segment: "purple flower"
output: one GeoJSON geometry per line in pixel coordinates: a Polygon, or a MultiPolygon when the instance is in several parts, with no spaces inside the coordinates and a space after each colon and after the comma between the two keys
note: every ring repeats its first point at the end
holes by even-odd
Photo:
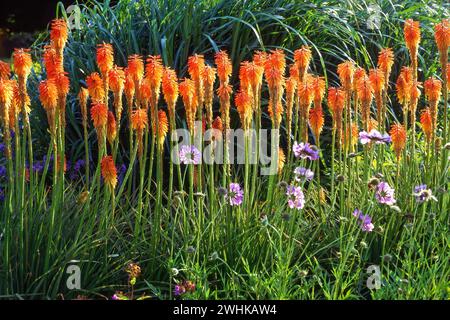
{"type": "Polygon", "coordinates": [[[375,196],[377,201],[381,204],[392,205],[396,203],[396,201],[394,197],[394,189],[390,187],[388,183],[384,182],[380,182],[377,187],[376,193],[375,196]]]}
{"type": "Polygon", "coordinates": [[[373,129],[368,133],[365,131],[361,131],[359,134],[360,143],[364,145],[370,142],[374,142],[375,144],[379,144],[390,143],[391,139],[389,135],[385,133],[386,134],[382,134],[378,131],[374,129],[373,129]]]}
{"type": "Polygon", "coordinates": [[[44,167],[44,162],[42,161],[37,161],[33,163],[33,171],[37,173],[41,173],[43,171],[44,167]]]}
{"type": "Polygon", "coordinates": [[[118,178],[118,184],[121,185],[125,176],[127,169],[126,165],[124,164],[123,164],[119,167],[118,178]]]}
{"type": "Polygon", "coordinates": [[[180,161],[184,164],[186,165],[191,164],[197,165],[201,163],[201,158],[202,156],[199,150],[193,145],[182,145],[179,152],[180,161]]]}
{"type": "Polygon", "coordinates": [[[312,180],[314,176],[314,172],[312,170],[302,167],[298,167],[294,169],[295,179],[297,181],[310,181],[312,180]]]}
{"type": "Polygon", "coordinates": [[[229,189],[227,193],[226,198],[229,202],[231,206],[238,206],[242,204],[243,200],[243,195],[244,195],[243,191],[238,183],[230,183],[229,189]]]}
{"type": "Polygon", "coordinates": [[[303,193],[301,189],[301,187],[292,186],[288,186],[286,190],[286,194],[288,198],[288,204],[289,208],[299,210],[303,208],[305,204],[305,198],[303,193]]]}
{"type": "Polygon", "coordinates": [[[359,219],[361,223],[361,227],[362,231],[366,232],[370,232],[373,231],[374,227],[373,223],[372,222],[372,218],[368,215],[364,215],[361,210],[357,209],[355,209],[353,213],[353,216],[358,218],[359,219]]]}
{"type": "Polygon", "coordinates": [[[301,142],[299,145],[295,140],[293,147],[293,150],[295,157],[303,159],[316,160],[319,158],[319,154],[318,150],[314,149],[309,143],[305,143],[301,142]]]}
{"type": "Polygon", "coordinates": [[[430,200],[434,200],[437,201],[437,200],[432,194],[432,193],[431,189],[427,189],[427,185],[425,184],[421,184],[423,185],[419,185],[414,188],[414,195],[417,203],[421,203],[426,202],[430,200]]]}
{"type": "Polygon", "coordinates": [[[174,291],[174,295],[179,297],[179,296],[183,295],[186,291],[186,288],[182,285],[177,284],[176,286],[175,284],[174,291]]]}
{"type": "Polygon", "coordinates": [[[4,154],[5,152],[5,148],[6,148],[4,143],[0,143],[0,154],[4,154]]]}
{"type": "Polygon", "coordinates": [[[6,177],[7,173],[7,171],[5,166],[1,165],[0,168],[0,178],[6,177]]]}

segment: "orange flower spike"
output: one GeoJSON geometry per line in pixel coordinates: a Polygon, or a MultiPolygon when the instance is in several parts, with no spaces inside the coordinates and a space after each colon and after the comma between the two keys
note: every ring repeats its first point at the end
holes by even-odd
{"type": "Polygon", "coordinates": [[[128,68],[127,66],[128,73],[132,78],[135,83],[135,85],[140,82],[143,78],[144,74],[144,63],[141,55],[132,55],[128,57],[128,68]]]}
{"type": "Polygon", "coordinates": [[[230,75],[231,77],[232,71],[232,64],[230,59],[226,51],[220,50],[222,51],[220,51],[216,53],[214,58],[217,69],[217,73],[219,80],[223,83],[228,82],[230,75]]]}
{"type": "Polygon", "coordinates": [[[63,64],[60,56],[57,54],[56,49],[51,46],[44,46],[43,60],[47,75],[48,78],[52,78],[56,77],[56,75],[64,71],[63,68],[63,64]]]}
{"type": "Polygon", "coordinates": [[[400,160],[401,154],[406,144],[407,134],[405,129],[401,124],[397,123],[396,123],[392,125],[392,126],[389,133],[391,137],[392,142],[394,151],[398,160],[400,160]]]}
{"type": "Polygon", "coordinates": [[[324,123],[324,119],[323,112],[321,107],[315,107],[310,110],[309,117],[309,123],[315,138],[317,142],[318,141],[323,128],[324,123]]]}
{"type": "Polygon", "coordinates": [[[407,47],[410,52],[411,55],[414,56],[417,54],[419,44],[421,37],[420,25],[418,21],[415,21],[411,19],[407,19],[405,22],[404,27],[404,36],[406,44],[407,47]]]}
{"type": "Polygon", "coordinates": [[[58,95],[56,86],[53,80],[43,80],[39,85],[39,97],[42,105],[47,112],[55,110],[57,106],[58,100],[58,95]]]}
{"type": "Polygon", "coordinates": [[[373,93],[374,91],[370,80],[369,77],[365,76],[358,80],[358,84],[356,89],[357,95],[358,100],[361,101],[362,104],[366,104],[370,105],[371,102],[373,98],[373,93]]]}
{"type": "Polygon", "coordinates": [[[289,77],[291,78],[297,82],[299,82],[299,69],[297,64],[295,63],[289,67],[289,77]]]}
{"type": "Polygon", "coordinates": [[[11,130],[15,130],[15,124],[19,114],[20,110],[21,100],[21,96],[18,81],[16,80],[11,80],[10,85],[11,83],[12,91],[13,91],[12,102],[9,111],[9,116],[10,128],[11,130]]]}
{"type": "Polygon", "coordinates": [[[11,77],[11,73],[10,66],[9,64],[3,61],[0,61],[0,79],[6,80],[10,78],[11,77]]]}
{"type": "Polygon", "coordinates": [[[371,69],[369,72],[369,78],[372,86],[374,90],[375,94],[381,94],[384,89],[385,84],[385,80],[384,75],[381,70],[377,68],[378,69],[371,69]]]}
{"type": "MultiPolygon", "coordinates": [[[[446,72],[447,83],[450,84],[450,63],[448,65],[447,63],[446,72]]],[[[450,92],[450,85],[449,84],[448,88],[450,92]]]]}
{"type": "Polygon", "coordinates": [[[113,68],[114,64],[114,51],[112,45],[107,43],[102,43],[97,46],[96,54],[96,58],[97,64],[102,75],[105,79],[108,75],[109,71],[113,68]]]}
{"type": "Polygon", "coordinates": [[[136,109],[138,110],[134,110],[131,116],[132,130],[142,131],[147,127],[148,123],[148,118],[147,113],[145,109],[136,109]]]}
{"type": "Polygon", "coordinates": [[[240,118],[242,127],[244,130],[248,130],[250,126],[252,110],[252,100],[250,95],[246,91],[241,89],[236,95],[235,98],[235,104],[237,108],[240,118]]]}
{"type": "Polygon", "coordinates": [[[260,67],[264,67],[267,59],[268,58],[268,54],[266,52],[260,51],[256,51],[253,56],[253,61],[256,65],[260,67]]]}
{"type": "Polygon", "coordinates": [[[315,107],[317,107],[321,105],[325,92],[325,81],[323,77],[320,77],[316,76],[318,77],[313,77],[311,84],[313,92],[313,99],[315,107]]]}
{"type": "Polygon", "coordinates": [[[248,61],[243,61],[239,69],[239,78],[241,89],[242,90],[248,91],[250,88],[250,81],[248,73],[249,66],[250,62],[248,61]]]}
{"type": "Polygon", "coordinates": [[[186,78],[179,84],[179,91],[183,101],[185,107],[186,117],[187,123],[190,130],[194,130],[195,121],[195,117],[197,109],[196,101],[195,96],[195,86],[194,81],[186,78]]]}
{"type": "Polygon", "coordinates": [[[105,128],[107,124],[108,120],[108,110],[105,104],[101,103],[97,103],[91,106],[91,119],[93,122],[94,127],[97,129],[105,128]]]}
{"type": "Polygon", "coordinates": [[[112,92],[117,95],[121,95],[123,93],[125,85],[125,73],[122,67],[115,66],[108,72],[109,87],[112,92]]]}
{"type": "Polygon", "coordinates": [[[54,79],[58,92],[58,96],[61,97],[65,98],[68,94],[70,89],[70,81],[68,77],[66,72],[61,72],[57,74],[54,79]]]}
{"type": "Polygon", "coordinates": [[[223,130],[223,125],[221,117],[217,116],[214,120],[212,126],[213,129],[218,130],[222,132],[223,130]]]}
{"type": "Polygon", "coordinates": [[[295,63],[298,68],[299,72],[299,81],[303,81],[308,69],[311,59],[312,56],[311,51],[309,46],[303,45],[301,48],[294,51],[294,59],[295,63]]]}
{"type": "MultiPolygon", "coordinates": [[[[280,90],[284,83],[284,74],[286,65],[285,56],[282,50],[277,49],[270,52],[272,53],[267,57],[264,67],[264,72],[270,91],[274,92],[274,90],[280,90]]],[[[280,92],[277,94],[280,95],[280,92]]]]}
{"type": "Polygon", "coordinates": [[[163,110],[159,110],[158,113],[158,145],[161,151],[163,146],[163,145],[169,129],[169,125],[167,115],[165,111],[163,110]]]}
{"type": "Polygon", "coordinates": [[[389,76],[391,73],[392,67],[394,63],[394,54],[391,48],[382,48],[378,56],[378,67],[384,74],[386,79],[384,80],[388,80],[389,76]]]}
{"type": "Polygon", "coordinates": [[[84,122],[86,123],[87,121],[87,104],[89,96],[89,93],[87,88],[81,87],[78,95],[78,99],[80,104],[83,121],[84,122]]]}
{"type": "Polygon", "coordinates": [[[86,79],[87,87],[88,87],[89,95],[94,103],[99,103],[103,101],[104,99],[105,94],[104,90],[103,81],[99,74],[95,72],[89,75],[86,79]]]}
{"type": "Polygon", "coordinates": [[[174,117],[175,113],[175,107],[179,92],[177,75],[175,71],[169,68],[165,68],[162,79],[162,89],[164,98],[168,106],[169,113],[169,117],[174,117]]]}
{"type": "Polygon", "coordinates": [[[117,184],[117,170],[112,156],[104,156],[101,161],[101,171],[104,182],[111,192],[113,192],[117,184]]]}
{"type": "Polygon", "coordinates": [[[14,49],[13,57],[14,71],[18,76],[20,78],[27,79],[31,71],[32,65],[32,59],[28,49],[14,49]]]}
{"type": "Polygon", "coordinates": [[[117,127],[116,120],[113,113],[114,112],[108,111],[107,122],[107,138],[108,142],[112,145],[114,142],[117,136],[117,127]]]}
{"type": "Polygon", "coordinates": [[[208,128],[212,125],[213,115],[213,109],[212,111],[214,92],[214,84],[216,77],[216,69],[211,67],[212,66],[206,66],[203,71],[202,78],[203,76],[204,88],[205,92],[204,94],[205,100],[205,104],[207,116],[208,128]]]}
{"type": "Polygon", "coordinates": [[[448,19],[444,19],[441,21],[442,22],[435,25],[434,30],[435,30],[434,35],[435,41],[437,45],[439,51],[442,56],[447,57],[448,48],[450,47],[450,23],[448,19]]]}
{"type": "Polygon", "coordinates": [[[68,27],[66,21],[63,19],[55,19],[51,22],[50,35],[51,43],[59,55],[61,55],[64,48],[67,42],[68,38],[68,27]]]}
{"type": "Polygon", "coordinates": [[[139,89],[139,102],[142,108],[144,108],[148,109],[149,103],[152,97],[152,90],[150,82],[150,79],[146,78],[145,78],[140,82],[139,89]]]}
{"type": "Polygon", "coordinates": [[[342,89],[333,87],[328,88],[328,100],[327,98],[328,105],[330,109],[333,114],[334,115],[342,113],[345,103],[345,93],[342,89]]]}
{"type": "Polygon", "coordinates": [[[287,117],[287,122],[290,123],[290,120],[292,116],[292,112],[294,101],[294,97],[295,91],[297,87],[297,81],[294,77],[290,76],[286,81],[286,97],[287,117]]]}
{"type": "Polygon", "coordinates": [[[203,55],[194,54],[194,55],[189,57],[188,60],[188,71],[191,78],[195,81],[200,81],[202,78],[202,74],[205,67],[205,63],[203,55]]]}
{"type": "Polygon", "coordinates": [[[279,147],[278,156],[278,172],[279,176],[281,174],[284,167],[286,161],[286,157],[284,151],[281,147],[279,147]]]}
{"type": "Polygon", "coordinates": [[[432,118],[430,108],[426,108],[421,112],[420,121],[422,128],[423,131],[426,137],[427,143],[430,143],[432,138],[432,118]]]}
{"type": "Polygon", "coordinates": [[[157,56],[149,56],[146,61],[145,70],[145,74],[149,81],[152,92],[153,92],[153,97],[157,100],[151,103],[157,102],[158,98],[160,94],[161,83],[164,69],[161,58],[158,54],[157,56]]]}
{"type": "Polygon", "coordinates": [[[435,102],[439,101],[442,91],[442,82],[434,77],[431,77],[424,81],[424,89],[426,98],[431,102],[435,102]]]}
{"type": "Polygon", "coordinates": [[[338,65],[337,70],[343,89],[347,91],[352,90],[353,80],[355,70],[355,66],[353,62],[351,61],[346,61],[338,65]]]}
{"type": "Polygon", "coordinates": [[[124,90],[127,101],[128,107],[130,108],[132,107],[135,94],[135,84],[133,79],[131,75],[129,74],[128,73],[127,68],[125,71],[125,75],[124,90]]]}

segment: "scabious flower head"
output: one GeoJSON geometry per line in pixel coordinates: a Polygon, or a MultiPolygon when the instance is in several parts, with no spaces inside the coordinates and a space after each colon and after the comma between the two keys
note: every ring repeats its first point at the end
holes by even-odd
{"type": "Polygon", "coordinates": [[[178,284],[174,286],[174,296],[180,297],[181,296],[186,293],[186,289],[182,284],[178,284]]]}
{"type": "Polygon", "coordinates": [[[303,159],[316,160],[319,158],[319,152],[317,149],[313,149],[311,145],[309,143],[305,143],[301,142],[302,143],[297,143],[297,141],[295,141],[293,146],[293,150],[295,157],[303,159]]]}
{"type": "Polygon", "coordinates": [[[436,24],[434,28],[435,31],[434,36],[439,52],[443,53],[445,55],[450,45],[450,23],[448,19],[443,19],[440,23],[436,24]]]}
{"type": "Polygon", "coordinates": [[[107,43],[102,43],[97,46],[96,54],[96,58],[97,64],[101,73],[103,76],[107,76],[110,70],[113,68],[114,64],[114,51],[112,45],[107,43]]]}
{"type": "Polygon", "coordinates": [[[241,187],[238,183],[230,183],[228,192],[227,193],[226,198],[231,206],[238,206],[242,204],[243,200],[244,193],[241,187]]]}
{"type": "Polygon", "coordinates": [[[413,55],[417,53],[418,47],[420,40],[421,37],[420,26],[419,22],[412,19],[408,19],[405,21],[404,28],[404,36],[406,44],[407,47],[411,54],[413,55]]]}
{"type": "Polygon", "coordinates": [[[431,189],[428,189],[426,184],[422,184],[420,185],[419,185],[414,188],[414,192],[413,194],[415,198],[417,203],[423,203],[432,200],[437,201],[436,197],[433,196],[431,189]]]}
{"type": "Polygon", "coordinates": [[[223,83],[228,82],[228,80],[232,73],[232,64],[230,59],[226,51],[221,50],[215,54],[214,60],[217,68],[217,72],[219,80],[223,83]]]}
{"type": "Polygon", "coordinates": [[[290,185],[291,186],[287,186],[286,190],[287,200],[289,208],[299,210],[304,208],[305,203],[305,199],[304,194],[301,188],[301,187],[294,186],[290,185]]]}
{"type": "Polygon", "coordinates": [[[105,96],[103,81],[99,74],[95,72],[89,75],[86,79],[87,87],[88,87],[89,95],[94,103],[99,103],[103,101],[105,96]]]}
{"type": "Polygon", "coordinates": [[[355,217],[361,222],[361,227],[362,231],[366,232],[370,232],[373,231],[374,227],[373,223],[372,222],[372,218],[368,215],[364,215],[362,211],[358,209],[355,209],[352,214],[355,217]]]}
{"type": "Polygon", "coordinates": [[[107,125],[108,117],[108,109],[106,105],[102,103],[96,103],[91,106],[91,119],[93,122],[94,126],[96,129],[103,128],[107,125]]]}
{"type": "Polygon", "coordinates": [[[439,101],[441,94],[442,90],[442,82],[434,77],[431,77],[424,81],[424,89],[426,98],[431,102],[434,102],[439,101]]]}
{"type": "Polygon", "coordinates": [[[182,147],[181,145],[179,152],[179,156],[181,163],[187,165],[191,164],[195,165],[199,165],[200,164],[202,159],[202,155],[200,151],[193,145],[183,145],[182,147]]]}
{"type": "Polygon", "coordinates": [[[337,70],[338,76],[339,74],[340,81],[344,90],[351,90],[352,88],[354,74],[355,70],[355,66],[353,61],[346,61],[338,65],[337,70]]]}
{"type": "Polygon", "coordinates": [[[5,61],[0,61],[0,79],[7,80],[10,78],[11,74],[10,66],[9,63],[3,62],[5,61]]]}
{"type": "Polygon", "coordinates": [[[396,201],[394,197],[394,189],[390,187],[388,183],[386,182],[380,182],[377,187],[376,190],[375,197],[377,201],[381,204],[392,205],[396,203],[396,201]]]}
{"type": "Polygon", "coordinates": [[[394,63],[394,54],[391,48],[385,48],[381,49],[379,54],[378,57],[378,68],[385,74],[388,78],[390,74],[394,63]]]}
{"type": "Polygon", "coordinates": [[[13,57],[14,71],[18,76],[26,79],[30,73],[31,72],[32,64],[32,59],[28,49],[14,49],[13,57]]]}
{"type": "Polygon", "coordinates": [[[361,131],[359,134],[359,139],[361,144],[366,144],[370,142],[374,142],[376,144],[383,144],[390,143],[391,141],[391,137],[387,134],[381,134],[378,130],[374,129],[373,129],[368,133],[365,131],[361,131]]]}
{"type": "Polygon", "coordinates": [[[107,139],[110,144],[112,144],[116,138],[117,134],[117,126],[114,114],[110,111],[108,111],[107,126],[107,139]]]}
{"type": "Polygon", "coordinates": [[[295,180],[299,182],[304,181],[310,181],[312,180],[314,176],[314,172],[311,170],[307,168],[302,167],[298,167],[294,169],[295,180]]]}
{"type": "Polygon", "coordinates": [[[400,159],[401,154],[406,145],[407,133],[405,129],[402,124],[396,123],[394,124],[393,124],[389,133],[391,137],[392,142],[394,151],[396,155],[397,159],[400,159]]]}
{"type": "Polygon", "coordinates": [[[62,51],[64,48],[66,44],[68,37],[68,27],[66,21],[63,19],[54,19],[51,24],[50,33],[50,37],[52,45],[54,46],[57,51],[62,51]]]}
{"type": "Polygon", "coordinates": [[[104,156],[101,161],[101,171],[103,179],[105,183],[110,189],[112,191],[114,190],[117,184],[117,170],[115,166],[114,161],[112,156],[104,156]]]}

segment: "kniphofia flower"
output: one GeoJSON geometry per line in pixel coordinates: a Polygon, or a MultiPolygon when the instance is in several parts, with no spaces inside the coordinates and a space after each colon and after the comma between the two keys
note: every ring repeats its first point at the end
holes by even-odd
{"type": "Polygon", "coordinates": [[[185,109],[186,115],[186,119],[188,127],[192,134],[194,129],[195,123],[195,118],[197,110],[197,102],[195,90],[195,85],[194,81],[186,78],[179,84],[179,91],[183,101],[185,109]]]}
{"type": "Polygon", "coordinates": [[[202,74],[204,85],[204,92],[205,90],[204,96],[207,118],[208,128],[210,128],[212,124],[213,118],[213,109],[212,111],[214,92],[214,84],[216,77],[216,69],[212,67],[207,65],[204,69],[202,74]]]}
{"type": "Polygon", "coordinates": [[[87,104],[89,96],[89,93],[87,88],[81,87],[78,95],[78,99],[80,104],[82,116],[83,124],[86,125],[88,116],[87,113],[87,104]]]}
{"type": "Polygon", "coordinates": [[[22,78],[26,80],[29,75],[31,71],[32,65],[32,59],[28,49],[14,49],[13,57],[14,71],[18,76],[20,78],[22,78]]]}
{"type": "Polygon", "coordinates": [[[310,110],[309,117],[309,124],[315,138],[316,142],[319,141],[320,135],[322,131],[324,123],[324,119],[323,112],[321,107],[315,107],[310,110]]]}
{"type": "Polygon", "coordinates": [[[443,19],[440,23],[436,24],[434,28],[434,36],[436,44],[437,44],[438,50],[441,55],[442,56],[447,57],[448,51],[448,49],[450,45],[450,23],[448,19],[443,19]]]}
{"type": "Polygon", "coordinates": [[[350,61],[346,61],[338,65],[337,70],[338,75],[342,86],[345,91],[351,91],[352,89],[353,80],[355,69],[355,67],[354,62],[350,61]]]}
{"type": "Polygon", "coordinates": [[[51,42],[54,47],[58,53],[60,55],[61,55],[64,48],[68,39],[68,27],[66,21],[63,19],[56,19],[52,21],[50,31],[50,36],[51,42]]]}
{"type": "Polygon", "coordinates": [[[63,64],[62,57],[57,53],[56,49],[52,46],[45,46],[44,49],[43,57],[43,61],[47,75],[48,78],[53,78],[58,74],[63,71],[63,64]]]}
{"type": "Polygon", "coordinates": [[[165,111],[163,110],[159,110],[158,113],[158,146],[161,150],[169,129],[169,125],[167,115],[165,111]]]}
{"type": "Polygon", "coordinates": [[[107,124],[107,139],[110,144],[113,145],[117,135],[117,127],[116,120],[113,113],[114,112],[108,111],[107,124]]]}
{"type": "Polygon", "coordinates": [[[345,104],[345,93],[341,88],[330,87],[328,91],[328,107],[332,113],[333,119],[333,129],[336,130],[338,138],[337,141],[341,141],[342,131],[342,121],[343,111],[345,104]]]}
{"type": "Polygon", "coordinates": [[[55,112],[57,107],[58,101],[58,95],[56,85],[52,79],[42,81],[39,85],[39,94],[40,100],[42,105],[46,111],[51,133],[54,134],[56,133],[55,120],[55,112]]]}
{"type": "Polygon", "coordinates": [[[89,95],[90,96],[93,103],[99,103],[103,102],[105,95],[103,81],[99,74],[95,72],[89,75],[86,79],[87,87],[88,87],[89,95]]]}
{"type": "Polygon", "coordinates": [[[104,137],[106,127],[108,120],[108,109],[105,104],[101,103],[97,103],[91,106],[91,118],[92,120],[98,136],[99,144],[101,144],[104,137]]]}
{"type": "Polygon", "coordinates": [[[117,184],[117,170],[112,156],[104,156],[101,161],[101,171],[102,175],[105,185],[107,185],[111,192],[113,192],[117,184]]]}
{"type": "Polygon", "coordinates": [[[378,56],[378,67],[383,73],[385,77],[385,81],[388,81],[390,73],[391,73],[392,67],[394,63],[394,54],[391,48],[382,48],[378,56]]]}
{"type": "Polygon", "coordinates": [[[248,130],[250,126],[251,121],[252,109],[252,100],[250,96],[246,91],[241,90],[236,94],[235,99],[235,104],[237,108],[240,118],[242,127],[244,130],[248,130]]]}
{"type": "Polygon", "coordinates": [[[361,104],[362,123],[364,128],[367,130],[369,130],[368,126],[370,117],[370,108],[373,98],[373,89],[372,85],[368,76],[365,76],[357,81],[357,97],[361,104]]]}
{"type": "Polygon", "coordinates": [[[203,79],[202,75],[205,67],[205,63],[203,55],[194,54],[188,58],[188,71],[191,78],[194,82],[195,92],[195,97],[197,100],[197,107],[202,108],[204,99],[204,88],[203,79]]]}
{"type": "Polygon", "coordinates": [[[427,142],[430,143],[432,138],[432,118],[430,108],[425,108],[421,113],[420,117],[420,121],[422,129],[425,134],[427,142]]]}
{"type": "Polygon", "coordinates": [[[137,131],[137,136],[138,150],[139,158],[141,159],[143,155],[143,136],[145,128],[148,126],[148,117],[146,109],[144,109],[140,108],[132,112],[131,117],[131,121],[132,129],[137,131]]]}
{"type": "Polygon", "coordinates": [[[398,161],[400,159],[402,151],[404,150],[406,144],[407,134],[405,129],[401,124],[397,123],[393,124],[389,133],[391,137],[392,145],[398,161]]]}
{"type": "Polygon", "coordinates": [[[10,66],[9,63],[3,62],[5,61],[0,61],[0,79],[7,80],[10,78],[11,74],[10,66]]]}
{"type": "Polygon", "coordinates": [[[96,57],[97,64],[101,73],[104,78],[108,77],[108,75],[109,71],[113,68],[114,64],[114,51],[112,45],[107,43],[102,43],[97,46],[96,57]]]}
{"type": "Polygon", "coordinates": [[[383,72],[379,69],[371,69],[369,72],[369,77],[371,84],[372,87],[374,91],[376,105],[377,107],[378,122],[382,123],[384,119],[384,109],[383,102],[382,98],[383,90],[385,90],[385,78],[383,72]]]}
{"type": "Polygon", "coordinates": [[[178,96],[179,91],[178,86],[178,81],[177,76],[175,71],[169,68],[165,68],[162,79],[162,87],[163,95],[168,107],[169,114],[169,118],[174,119],[175,115],[175,107],[178,96]]]}
{"type": "Polygon", "coordinates": [[[119,66],[114,66],[109,72],[108,78],[109,82],[109,89],[113,92],[114,96],[114,108],[118,123],[120,124],[122,116],[122,112],[123,108],[122,98],[125,86],[125,73],[122,68],[118,67],[119,66]]]}
{"type": "Polygon", "coordinates": [[[417,54],[417,52],[419,44],[421,38],[420,25],[418,21],[414,21],[413,19],[408,19],[405,21],[404,28],[404,36],[406,44],[407,47],[410,52],[411,56],[413,53],[417,54]]]}
{"type": "Polygon", "coordinates": [[[303,45],[301,48],[294,51],[294,59],[295,63],[298,68],[299,72],[299,82],[303,82],[307,72],[311,59],[312,56],[311,51],[309,46],[303,45]]]}
{"type": "Polygon", "coordinates": [[[429,103],[432,120],[432,126],[433,136],[435,135],[437,126],[437,121],[438,105],[439,101],[442,91],[442,82],[436,78],[430,77],[424,83],[424,88],[425,96],[429,103]]]}
{"type": "Polygon", "coordinates": [[[214,58],[217,69],[217,74],[220,81],[220,82],[224,83],[228,82],[230,75],[231,77],[232,71],[232,64],[226,51],[221,50],[217,53],[216,53],[214,58]]]}
{"type": "Polygon", "coordinates": [[[163,75],[164,67],[163,67],[161,58],[158,54],[157,56],[149,56],[146,61],[145,70],[145,75],[149,82],[150,89],[152,94],[151,96],[150,103],[152,110],[152,116],[156,116],[157,103],[159,99],[161,87],[161,83],[163,75]]]}

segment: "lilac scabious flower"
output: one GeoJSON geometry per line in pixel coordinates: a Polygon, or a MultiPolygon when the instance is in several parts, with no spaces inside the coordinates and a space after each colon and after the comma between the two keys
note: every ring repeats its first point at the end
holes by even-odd
{"type": "Polygon", "coordinates": [[[301,187],[292,186],[288,186],[286,190],[286,194],[288,198],[288,204],[289,208],[299,210],[304,208],[305,202],[305,198],[303,193],[301,189],[301,187]]]}
{"type": "Polygon", "coordinates": [[[386,182],[380,182],[377,187],[375,195],[377,201],[381,204],[392,205],[396,203],[396,201],[394,197],[394,189],[390,187],[388,183],[386,182]]]}
{"type": "Polygon", "coordinates": [[[437,201],[436,197],[433,196],[432,193],[431,189],[428,189],[426,184],[421,184],[423,185],[419,185],[414,188],[414,195],[417,203],[420,203],[418,204],[432,200],[437,201]]]}
{"type": "Polygon", "coordinates": [[[229,202],[231,206],[238,206],[242,204],[243,200],[243,195],[244,195],[243,191],[238,183],[230,183],[229,189],[227,193],[226,198],[229,202]]]}
{"type": "Polygon", "coordinates": [[[319,158],[319,154],[318,150],[314,149],[309,143],[304,143],[302,142],[298,144],[295,140],[293,147],[293,150],[295,157],[303,159],[308,159],[313,161],[318,159],[319,158]]]}
{"type": "Polygon", "coordinates": [[[6,177],[7,173],[7,171],[5,166],[1,165],[0,168],[0,178],[6,177]]]}
{"type": "Polygon", "coordinates": [[[37,173],[41,173],[43,171],[44,167],[44,162],[42,161],[37,161],[33,163],[33,171],[37,173]]]}
{"type": "Polygon", "coordinates": [[[184,294],[185,292],[186,294],[186,288],[182,285],[177,284],[176,286],[175,284],[174,291],[174,295],[179,297],[180,296],[184,294]]]}
{"type": "Polygon", "coordinates": [[[310,181],[312,180],[314,176],[314,172],[312,170],[302,167],[298,167],[294,169],[295,179],[297,181],[310,181]]]}
{"type": "Polygon", "coordinates": [[[186,165],[192,164],[197,165],[201,163],[201,158],[202,156],[199,150],[193,145],[182,145],[179,152],[179,156],[181,163],[182,163],[186,165]]]}
{"type": "Polygon", "coordinates": [[[359,219],[361,223],[361,227],[362,231],[367,232],[372,232],[374,228],[374,226],[372,222],[372,218],[368,215],[364,215],[361,210],[357,209],[355,209],[352,215],[359,219]]]}
{"type": "Polygon", "coordinates": [[[383,134],[382,134],[378,131],[374,129],[373,129],[368,133],[365,131],[361,131],[359,134],[359,139],[361,144],[366,144],[370,142],[374,142],[376,144],[383,144],[392,142],[390,137],[387,133],[383,134]]]}

